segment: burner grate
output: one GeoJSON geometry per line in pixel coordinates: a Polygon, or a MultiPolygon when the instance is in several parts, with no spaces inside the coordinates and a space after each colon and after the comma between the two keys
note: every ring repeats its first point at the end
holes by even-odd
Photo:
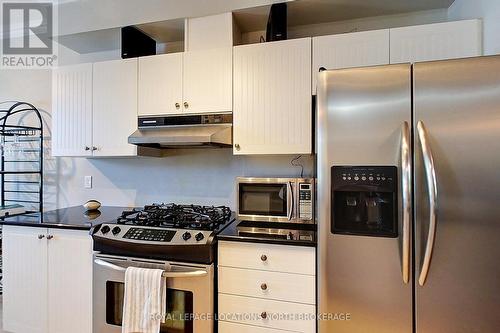
{"type": "Polygon", "coordinates": [[[145,226],[164,227],[188,229],[207,230],[215,230],[229,221],[231,217],[231,211],[229,207],[223,206],[180,205],[172,204],[157,204],[147,205],[142,209],[135,209],[128,211],[124,211],[121,216],[117,219],[117,224],[129,224],[145,226]]]}

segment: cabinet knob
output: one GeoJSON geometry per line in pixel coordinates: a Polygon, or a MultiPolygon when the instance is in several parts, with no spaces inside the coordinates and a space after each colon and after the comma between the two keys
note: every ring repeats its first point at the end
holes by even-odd
{"type": "Polygon", "coordinates": [[[267,256],[263,254],[264,255],[261,255],[260,259],[262,259],[260,260],[264,262],[267,261],[267,256]]]}
{"type": "Polygon", "coordinates": [[[235,144],[235,148],[238,152],[240,149],[240,145],[239,144],[235,144]]]}
{"type": "Polygon", "coordinates": [[[266,283],[262,283],[260,287],[263,291],[267,290],[268,287],[266,283]]]}
{"type": "Polygon", "coordinates": [[[46,236],[45,235],[39,234],[38,237],[38,239],[42,239],[46,236]]]}
{"type": "Polygon", "coordinates": [[[184,107],[184,108],[188,108],[189,106],[190,105],[186,102],[183,103],[184,107]]]}
{"type": "Polygon", "coordinates": [[[180,104],[179,103],[175,103],[175,108],[178,109],[180,108],[180,104]]]}
{"type": "Polygon", "coordinates": [[[47,235],[47,238],[48,240],[53,239],[54,236],[52,235],[47,235]]]}
{"type": "Polygon", "coordinates": [[[92,151],[94,151],[98,150],[98,148],[94,146],[92,147],[92,151]]]}
{"type": "Polygon", "coordinates": [[[85,150],[88,151],[90,150],[90,147],[89,146],[85,146],[85,150]]]}
{"type": "Polygon", "coordinates": [[[262,319],[266,319],[267,318],[267,314],[264,310],[264,312],[262,312],[260,316],[261,316],[262,319]]]}

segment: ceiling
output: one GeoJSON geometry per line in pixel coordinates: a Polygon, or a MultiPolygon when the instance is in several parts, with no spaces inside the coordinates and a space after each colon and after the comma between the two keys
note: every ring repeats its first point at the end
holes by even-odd
{"type": "MultiPolygon", "coordinates": [[[[447,8],[452,4],[454,0],[288,0],[288,26],[296,26],[329,22],[341,21],[359,18],[397,14],[417,11],[447,8]]],[[[111,28],[64,35],[60,35],[55,39],[61,44],[82,54],[93,52],[118,49],[120,45],[120,27],[111,28]]],[[[160,43],[180,41],[184,40],[184,18],[173,19],[135,25],[160,43]]],[[[247,8],[233,11],[236,22],[242,32],[258,31],[265,30],[269,13],[270,5],[247,8]]],[[[77,0],[57,0],[62,3],[66,2],[70,3],[77,0]]],[[[276,2],[271,0],[267,3],[276,2]]]]}
{"type": "MultiPolygon", "coordinates": [[[[288,26],[295,26],[348,20],[366,17],[389,15],[418,11],[447,8],[455,1],[453,0],[298,0],[288,2],[288,26]]],[[[239,10],[234,12],[235,19],[243,32],[264,30],[266,25],[270,6],[257,7],[239,10]]]]}

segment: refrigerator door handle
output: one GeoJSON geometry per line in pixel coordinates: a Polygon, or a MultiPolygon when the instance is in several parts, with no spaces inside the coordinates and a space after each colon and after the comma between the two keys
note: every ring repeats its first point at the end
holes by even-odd
{"type": "Polygon", "coordinates": [[[402,174],[401,178],[402,184],[402,277],[405,284],[409,283],[410,269],[410,231],[411,209],[412,176],[411,163],[412,156],[410,151],[411,143],[410,131],[408,122],[405,121],[402,126],[401,133],[401,156],[402,174]]]}
{"type": "Polygon", "coordinates": [[[420,121],[417,124],[417,131],[422,151],[424,168],[427,182],[429,202],[429,226],[427,240],[424,257],[421,270],[419,277],[419,285],[422,286],[425,284],[429,271],[434,245],[436,233],[438,196],[438,193],[436,176],[433,157],[424,122],[420,121]]]}

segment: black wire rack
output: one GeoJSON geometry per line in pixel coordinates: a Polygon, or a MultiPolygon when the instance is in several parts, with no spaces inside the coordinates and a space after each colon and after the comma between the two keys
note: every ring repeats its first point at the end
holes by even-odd
{"type": "Polygon", "coordinates": [[[43,122],[39,110],[31,104],[26,102],[5,102],[0,104],[0,143],[1,147],[0,162],[0,176],[1,182],[0,187],[1,203],[2,207],[8,205],[19,204],[26,208],[26,213],[42,212],[43,204],[43,154],[44,150],[43,141],[43,122]],[[3,108],[2,105],[8,105],[8,108],[3,108]]]}

